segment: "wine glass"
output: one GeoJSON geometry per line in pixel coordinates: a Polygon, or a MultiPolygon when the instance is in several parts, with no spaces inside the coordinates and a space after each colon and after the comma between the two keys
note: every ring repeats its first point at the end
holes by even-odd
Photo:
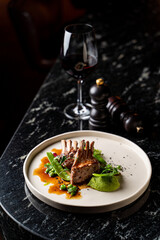
{"type": "Polygon", "coordinates": [[[82,103],[82,84],[88,74],[90,74],[95,68],[98,62],[98,53],[96,44],[94,28],[88,24],[72,24],[65,27],[64,31],[64,35],[63,42],[61,50],[61,55],[62,66],[67,73],[72,76],[77,80],[77,102],[69,105],[64,108],[64,113],[68,118],[73,119],[85,120],[89,119],[90,113],[91,105],[87,103],[85,104],[82,103]]]}

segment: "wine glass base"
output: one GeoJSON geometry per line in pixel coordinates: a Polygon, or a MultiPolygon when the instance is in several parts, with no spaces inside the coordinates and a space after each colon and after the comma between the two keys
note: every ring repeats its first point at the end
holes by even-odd
{"type": "Polygon", "coordinates": [[[91,104],[86,103],[86,104],[81,105],[80,110],[77,105],[77,104],[72,103],[72,104],[69,105],[65,107],[64,112],[65,116],[70,119],[83,120],[88,120],[90,116],[91,104]]]}

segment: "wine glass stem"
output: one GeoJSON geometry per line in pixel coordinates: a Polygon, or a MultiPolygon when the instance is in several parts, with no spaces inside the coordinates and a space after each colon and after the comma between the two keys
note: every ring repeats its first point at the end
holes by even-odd
{"type": "Polygon", "coordinates": [[[83,80],[78,80],[77,83],[77,104],[78,110],[79,112],[82,108],[82,86],[83,80]]]}

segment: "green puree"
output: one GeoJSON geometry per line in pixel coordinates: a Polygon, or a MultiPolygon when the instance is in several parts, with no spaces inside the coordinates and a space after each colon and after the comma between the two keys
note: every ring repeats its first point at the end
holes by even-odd
{"type": "Polygon", "coordinates": [[[94,189],[99,190],[97,191],[107,192],[111,192],[117,190],[120,186],[120,182],[119,184],[118,177],[116,176],[93,176],[89,182],[88,185],[89,186],[94,189]]]}
{"type": "Polygon", "coordinates": [[[119,166],[115,167],[110,164],[107,164],[103,157],[102,151],[95,149],[94,150],[93,156],[100,162],[101,166],[101,170],[99,174],[93,173],[92,177],[89,182],[88,185],[88,186],[99,191],[106,192],[111,192],[117,190],[120,186],[120,184],[119,179],[121,174],[120,174],[119,170],[122,170],[121,166],[119,166]]]}

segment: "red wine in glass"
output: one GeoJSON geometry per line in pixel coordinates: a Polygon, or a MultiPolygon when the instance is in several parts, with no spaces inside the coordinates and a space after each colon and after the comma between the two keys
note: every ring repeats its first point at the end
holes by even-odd
{"type": "Polygon", "coordinates": [[[93,71],[94,71],[97,64],[97,58],[89,55],[87,60],[88,61],[84,62],[83,57],[83,55],[74,54],[72,55],[67,56],[63,58],[62,59],[62,66],[67,73],[77,79],[83,79],[83,80],[93,71]]]}
{"type": "Polygon", "coordinates": [[[62,66],[67,73],[72,76],[77,80],[77,103],[73,103],[65,107],[64,113],[68,118],[73,119],[84,120],[89,119],[91,105],[86,103],[82,103],[82,83],[90,73],[94,71],[96,66],[98,62],[98,53],[96,44],[94,28],[88,24],[72,24],[65,27],[64,31],[64,35],[63,42],[61,50],[61,56],[62,66]]]}

